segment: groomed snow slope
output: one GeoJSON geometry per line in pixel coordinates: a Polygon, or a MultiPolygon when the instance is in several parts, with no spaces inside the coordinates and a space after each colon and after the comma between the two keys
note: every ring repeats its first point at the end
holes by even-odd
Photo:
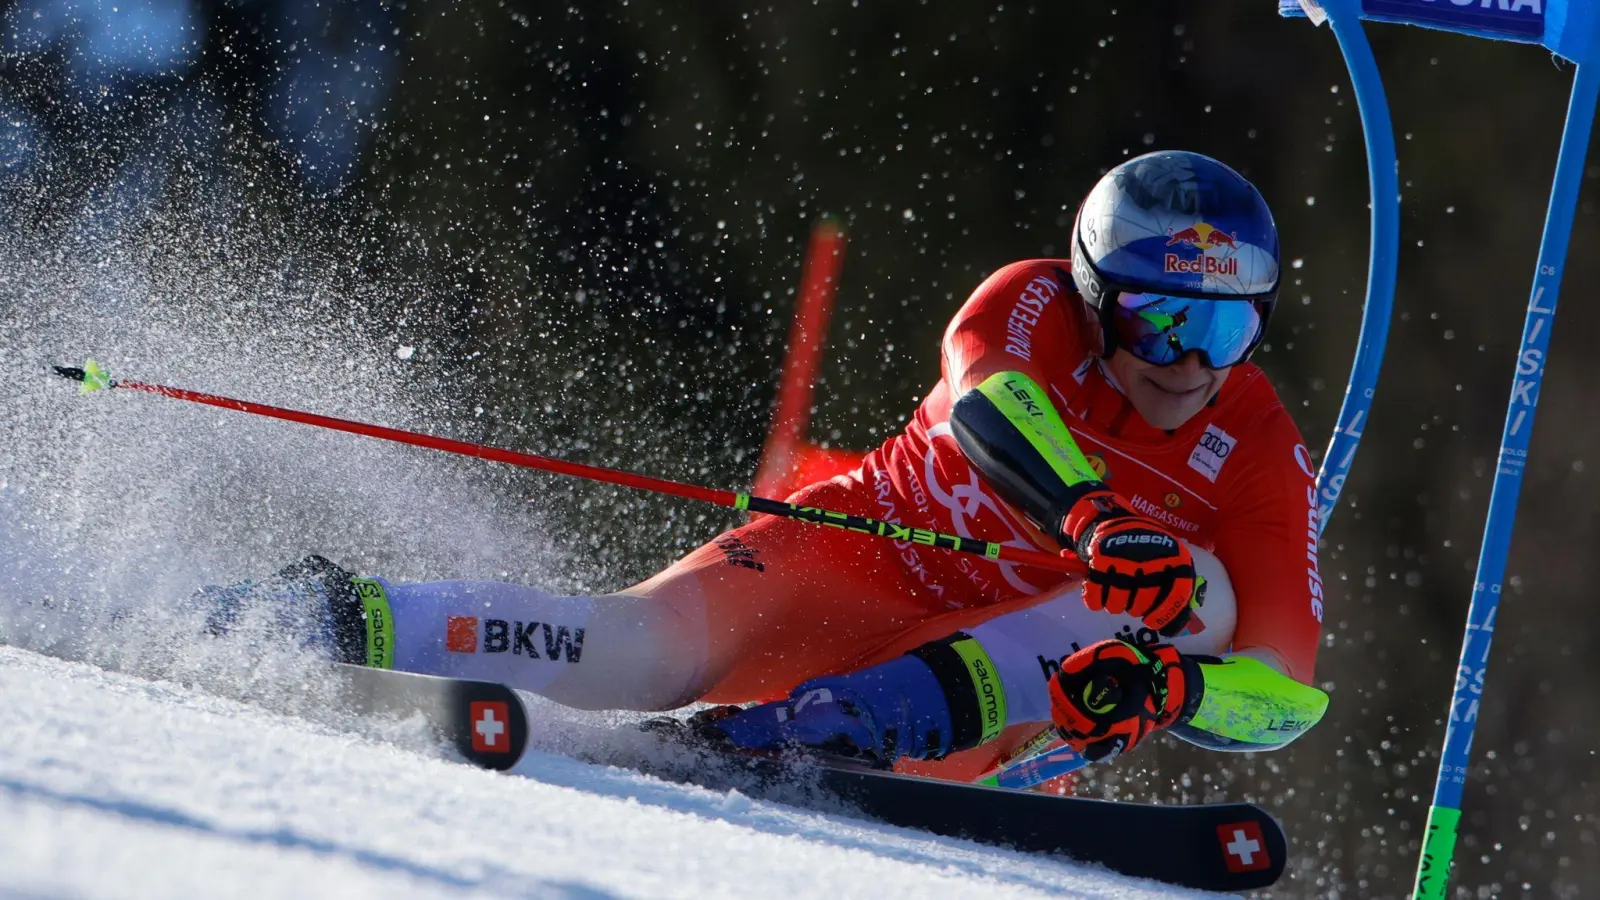
{"type": "Polygon", "coordinates": [[[811,814],[536,752],[523,763],[524,777],[491,774],[428,752],[376,740],[169,683],[148,681],[11,647],[0,647],[0,897],[456,897],[825,898],[915,896],[943,898],[1162,898],[1199,896],[1064,863],[847,819],[811,814]]]}

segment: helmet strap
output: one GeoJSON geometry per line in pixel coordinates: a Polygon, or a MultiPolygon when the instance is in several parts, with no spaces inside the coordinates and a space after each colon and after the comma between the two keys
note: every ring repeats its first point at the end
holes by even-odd
{"type": "Polygon", "coordinates": [[[1099,322],[1102,348],[1101,358],[1107,360],[1111,358],[1118,347],[1118,343],[1115,330],[1110,317],[1109,304],[1102,302],[1095,307],[1096,314],[1099,322]]]}
{"type": "Polygon", "coordinates": [[[1073,225],[1072,269],[1073,285],[1085,305],[1093,309],[1099,325],[1101,350],[1099,358],[1109,360],[1117,350],[1117,341],[1110,317],[1107,290],[1087,261],[1087,252],[1081,242],[1078,227],[1083,207],[1081,203],[1073,225]]]}

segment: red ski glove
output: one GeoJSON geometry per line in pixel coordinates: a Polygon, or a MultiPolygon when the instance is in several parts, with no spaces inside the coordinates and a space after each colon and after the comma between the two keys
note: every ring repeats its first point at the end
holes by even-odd
{"type": "Polygon", "coordinates": [[[1152,732],[1189,719],[1198,705],[1203,683],[1198,665],[1182,658],[1172,646],[1159,644],[1142,647],[1120,640],[1110,639],[1087,646],[1063,659],[1060,670],[1050,681],[1052,720],[1061,739],[1092,762],[1130,750],[1152,732]]]}
{"type": "Polygon", "coordinates": [[[1089,609],[1134,615],[1165,638],[1181,633],[1189,618],[1191,602],[1204,579],[1198,579],[1192,555],[1186,546],[1166,528],[1125,508],[1113,492],[1101,489],[1086,494],[1075,502],[1060,525],[1058,538],[1090,567],[1081,595],[1089,609]]]}

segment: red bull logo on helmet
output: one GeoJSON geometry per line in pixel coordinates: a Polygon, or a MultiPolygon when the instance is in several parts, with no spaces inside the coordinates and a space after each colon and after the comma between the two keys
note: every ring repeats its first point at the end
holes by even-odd
{"type": "Polygon", "coordinates": [[[1198,257],[1189,259],[1175,252],[1165,253],[1164,270],[1168,273],[1222,276],[1238,276],[1238,261],[1231,256],[1239,247],[1236,234],[1223,231],[1201,221],[1187,228],[1169,232],[1167,246],[1179,245],[1201,251],[1198,257]],[[1227,247],[1228,254],[1224,256],[1211,255],[1205,251],[1227,247]]]}

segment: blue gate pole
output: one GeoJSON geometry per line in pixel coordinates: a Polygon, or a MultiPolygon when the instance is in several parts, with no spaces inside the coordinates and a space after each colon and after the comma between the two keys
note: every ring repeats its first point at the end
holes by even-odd
{"type": "Polygon", "coordinates": [[[1600,85],[1600,64],[1577,66],[1552,189],[1493,485],[1485,530],[1447,724],[1436,788],[1428,819],[1413,895],[1416,900],[1443,900],[1456,839],[1465,780],[1508,553],[1513,524],[1556,306],[1600,85]]]}
{"type": "Polygon", "coordinates": [[[1354,0],[1323,0],[1322,4],[1345,59],[1349,71],[1366,142],[1369,175],[1371,218],[1368,289],[1356,356],[1341,409],[1317,479],[1319,531],[1325,528],[1342,490],[1361,437],[1365,419],[1371,407],[1388,335],[1397,275],[1399,235],[1399,189],[1393,128],[1382,80],[1360,21],[1360,4],[1354,0]]]}

